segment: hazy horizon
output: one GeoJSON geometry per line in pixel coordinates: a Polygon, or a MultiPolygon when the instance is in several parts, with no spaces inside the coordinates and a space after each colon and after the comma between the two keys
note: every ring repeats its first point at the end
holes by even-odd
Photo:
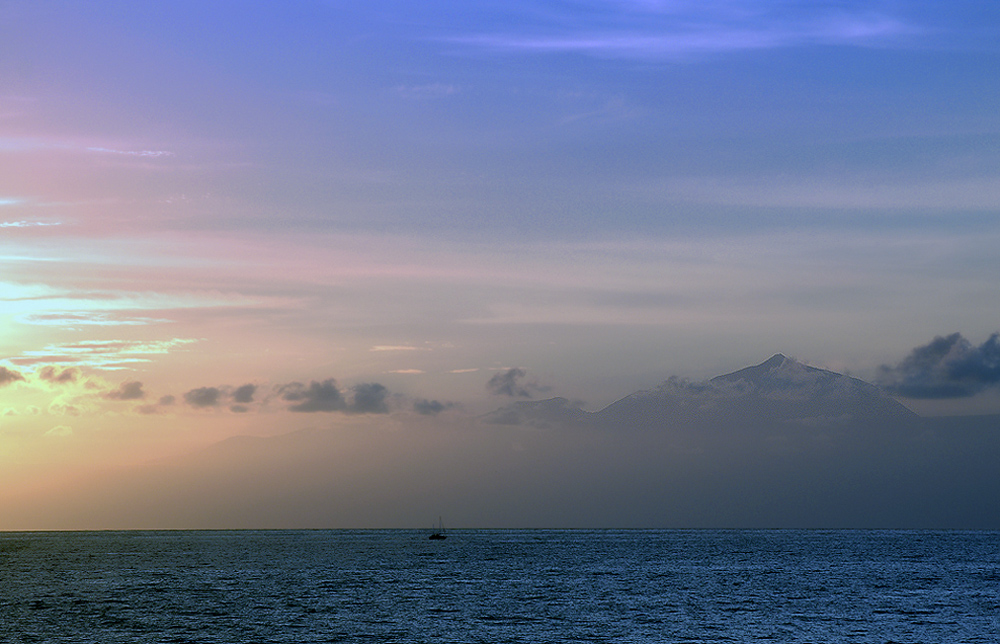
{"type": "MultiPolygon", "coordinates": [[[[604,509],[610,522],[660,522],[654,505],[628,502],[630,488],[663,480],[623,477],[646,462],[641,442],[620,445],[621,462],[590,480],[587,469],[615,447],[606,437],[558,431],[543,436],[479,424],[475,420],[513,402],[563,397],[591,412],[675,377],[694,383],[760,363],[776,353],[872,383],[924,417],[1000,414],[1000,82],[1000,9],[988,2],[813,2],[608,0],[455,2],[172,2],[13,0],[0,6],[0,528],[41,524],[127,525],[152,519],[134,502],[80,498],[82,482],[143,471],[150,498],[171,499],[170,521],[207,520],[224,499],[242,498],[231,519],[277,524],[386,522],[404,489],[419,525],[451,510],[413,500],[413,485],[443,467],[442,481],[479,492],[513,524],[557,511],[575,489],[594,493],[623,476],[604,509]],[[231,465],[255,484],[260,504],[227,487],[221,462],[187,474],[157,470],[159,462],[194,458],[228,441],[281,442],[304,431],[325,437],[272,463],[256,451],[231,465]],[[321,487],[337,483],[382,505],[369,508],[344,496],[323,510],[279,501],[299,495],[322,504],[321,487]],[[529,484],[555,486],[528,509],[529,484]],[[320,477],[324,457],[350,473],[320,477]],[[183,490],[204,507],[185,514],[183,490]],[[207,485],[200,494],[188,489],[186,475],[207,485]]],[[[743,483],[773,492],[771,452],[750,450],[743,483]]],[[[729,454],[701,460],[683,481],[718,491],[729,454]]],[[[684,470],[684,457],[663,437],[646,446],[684,470]]],[[[813,501],[834,515],[846,497],[824,498],[813,501]]],[[[567,522],[588,518],[582,507],[566,510],[567,522]]],[[[900,476],[919,488],[919,471],[900,476]]]]}

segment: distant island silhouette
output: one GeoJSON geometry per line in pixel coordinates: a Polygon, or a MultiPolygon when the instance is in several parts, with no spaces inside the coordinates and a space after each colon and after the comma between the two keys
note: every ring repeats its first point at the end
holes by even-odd
{"type": "Polygon", "coordinates": [[[782,422],[842,424],[875,422],[897,424],[917,421],[920,417],[875,385],[831,371],[807,365],[778,353],[762,363],[697,383],[674,376],[653,389],[635,392],[596,412],[587,412],[564,397],[537,401],[520,401],[482,416],[483,422],[499,424],[532,424],[542,426],[564,426],[583,423],[610,428],[648,429],[726,424],[747,425],[782,422]]]}
{"type": "Polygon", "coordinates": [[[221,527],[411,527],[423,524],[432,508],[444,507],[466,527],[524,527],[959,528],[1000,530],[1000,416],[920,417],[877,386],[777,354],[761,363],[697,383],[676,377],[591,412],[565,398],[519,402],[478,417],[458,414],[441,417],[404,414],[380,424],[314,426],[268,437],[235,436],[198,451],[85,480],[54,497],[7,507],[6,515],[29,527],[47,529],[221,527]]]}

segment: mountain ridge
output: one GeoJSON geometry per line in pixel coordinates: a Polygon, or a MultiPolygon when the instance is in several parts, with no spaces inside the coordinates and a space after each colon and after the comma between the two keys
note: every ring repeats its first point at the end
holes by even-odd
{"type": "Polygon", "coordinates": [[[766,423],[828,424],[876,421],[898,423],[916,420],[920,417],[876,386],[859,379],[802,363],[778,352],[763,362],[698,383],[673,376],[653,389],[636,391],[595,412],[588,412],[564,398],[518,402],[480,417],[486,422],[501,424],[523,424],[540,427],[580,422],[608,427],[670,427],[766,423]]]}

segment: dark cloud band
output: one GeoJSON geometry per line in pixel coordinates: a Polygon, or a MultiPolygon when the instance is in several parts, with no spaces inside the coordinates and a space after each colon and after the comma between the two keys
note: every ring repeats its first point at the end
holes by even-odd
{"type": "Polygon", "coordinates": [[[937,336],[928,344],[914,348],[908,356],[896,366],[882,365],[879,374],[879,384],[893,394],[916,399],[938,399],[970,397],[987,389],[1000,385],[1000,334],[994,333],[979,347],[973,345],[958,332],[947,336],[937,336]]]}

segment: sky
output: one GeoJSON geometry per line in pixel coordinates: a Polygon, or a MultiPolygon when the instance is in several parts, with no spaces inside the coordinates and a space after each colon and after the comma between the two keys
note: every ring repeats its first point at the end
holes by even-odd
{"type": "Polygon", "coordinates": [[[1000,413],[1000,81],[1000,7],[986,1],[615,0],[287,2],[5,0],[0,9],[0,500],[57,499],[78,474],[141,466],[237,437],[263,438],[319,428],[372,455],[375,431],[400,434],[413,424],[456,424],[514,401],[564,396],[593,411],[676,374],[697,381],[763,361],[776,352],[883,385],[911,409],[929,415],[1000,413]]]}

